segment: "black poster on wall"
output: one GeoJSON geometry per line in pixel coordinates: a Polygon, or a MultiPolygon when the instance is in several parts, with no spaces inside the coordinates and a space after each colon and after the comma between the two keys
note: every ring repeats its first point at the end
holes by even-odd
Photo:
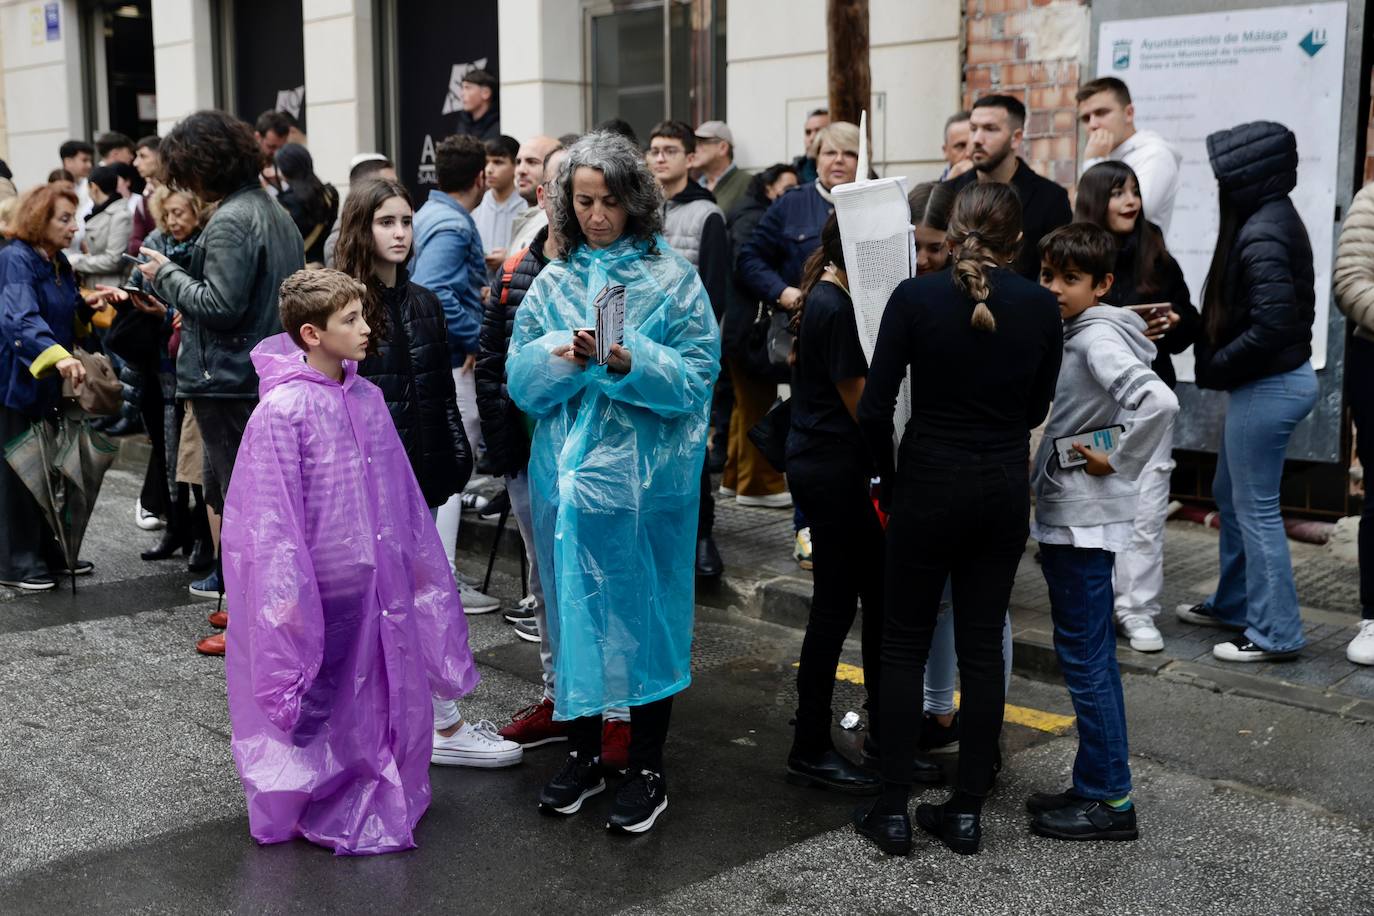
{"type": "Polygon", "coordinates": [[[285,111],[295,118],[301,129],[305,130],[302,0],[233,0],[233,31],[235,114],[252,125],[263,111],[273,109],[285,111]]]}
{"type": "Polygon", "coordinates": [[[499,79],[497,0],[467,0],[460,4],[447,0],[407,0],[397,4],[397,109],[400,135],[399,142],[398,176],[411,190],[418,207],[436,184],[434,176],[434,146],[454,132],[462,108],[458,89],[463,73],[474,68],[486,69],[499,79]]]}

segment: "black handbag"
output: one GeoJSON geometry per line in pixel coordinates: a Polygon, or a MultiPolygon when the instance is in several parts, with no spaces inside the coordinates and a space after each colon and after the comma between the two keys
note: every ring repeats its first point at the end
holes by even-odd
{"type": "Polygon", "coordinates": [[[791,405],[790,399],[777,401],[757,424],[750,429],[747,434],[749,439],[768,462],[779,472],[785,472],[786,458],[786,444],[791,425],[791,405]]]}
{"type": "Polygon", "coordinates": [[[743,363],[752,377],[779,383],[785,383],[791,380],[791,371],[786,358],[790,350],[790,315],[780,309],[775,309],[760,301],[744,341],[743,363]]]}

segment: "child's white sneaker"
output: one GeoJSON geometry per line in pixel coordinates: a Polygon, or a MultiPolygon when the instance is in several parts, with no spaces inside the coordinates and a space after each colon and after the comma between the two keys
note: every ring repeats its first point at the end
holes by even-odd
{"type": "Polygon", "coordinates": [[[1164,645],[1162,635],[1155,625],[1151,617],[1141,614],[1133,614],[1121,618],[1117,624],[1118,630],[1122,636],[1127,638],[1132,649],[1141,652],[1154,652],[1163,651],[1164,645]]]}
{"type": "Polygon", "coordinates": [[[485,768],[498,768],[512,766],[520,763],[523,757],[523,749],[521,745],[501,737],[494,723],[484,719],[476,723],[464,722],[454,734],[447,736],[434,733],[431,764],[450,766],[463,766],[485,768]]]}

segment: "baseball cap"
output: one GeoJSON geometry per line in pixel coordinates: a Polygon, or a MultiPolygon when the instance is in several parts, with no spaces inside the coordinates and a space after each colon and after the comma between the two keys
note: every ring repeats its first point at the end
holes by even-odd
{"type": "Polygon", "coordinates": [[[733,145],[733,137],[730,129],[725,122],[717,120],[705,121],[695,129],[695,136],[700,139],[708,139],[723,140],[733,145]]]}

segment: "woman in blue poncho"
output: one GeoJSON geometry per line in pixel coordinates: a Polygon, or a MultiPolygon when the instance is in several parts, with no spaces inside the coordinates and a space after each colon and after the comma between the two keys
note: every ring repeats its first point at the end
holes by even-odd
{"type": "Polygon", "coordinates": [[[551,185],[551,230],[561,241],[561,256],[540,272],[518,311],[507,362],[509,392],[517,405],[536,421],[529,470],[538,565],[553,572],[545,586],[557,684],[555,718],[570,721],[571,754],[540,795],[541,811],[569,816],[606,787],[599,755],[602,711],[619,706],[632,707],[628,779],[620,786],[608,817],[607,828],[633,833],[648,831],[668,804],[662,761],[672,697],[689,684],[694,600],[694,562],[700,477],[705,455],[712,386],[719,361],[719,330],[697,272],[660,237],[662,197],[638,150],[619,135],[596,131],[571,147],[551,185]],[[597,363],[595,329],[598,298],[612,297],[624,287],[624,342],[611,348],[605,365],[597,363]]]}

